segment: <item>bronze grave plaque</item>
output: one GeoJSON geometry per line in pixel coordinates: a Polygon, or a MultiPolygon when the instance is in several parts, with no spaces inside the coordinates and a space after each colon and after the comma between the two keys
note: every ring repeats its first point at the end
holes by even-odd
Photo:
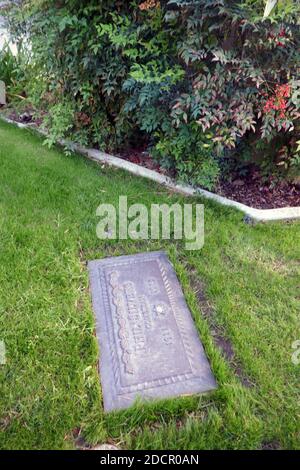
{"type": "Polygon", "coordinates": [[[165,252],[151,252],[141,254],[103,259],[89,262],[90,281],[94,311],[96,318],[96,332],[100,348],[100,373],[105,411],[130,407],[138,396],[144,399],[173,397],[183,395],[210,391],[216,388],[216,383],[211,370],[175,272],[165,252]]]}

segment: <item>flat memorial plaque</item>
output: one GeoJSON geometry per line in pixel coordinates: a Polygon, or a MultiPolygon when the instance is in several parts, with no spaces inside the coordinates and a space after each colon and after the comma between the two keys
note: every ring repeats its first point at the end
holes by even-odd
{"type": "Polygon", "coordinates": [[[137,398],[148,399],[154,398],[159,399],[209,391],[216,388],[216,383],[211,370],[175,272],[164,251],[139,254],[97,260],[89,262],[90,280],[94,310],[96,318],[96,331],[100,349],[100,371],[105,411],[126,408],[132,405],[137,398]]]}

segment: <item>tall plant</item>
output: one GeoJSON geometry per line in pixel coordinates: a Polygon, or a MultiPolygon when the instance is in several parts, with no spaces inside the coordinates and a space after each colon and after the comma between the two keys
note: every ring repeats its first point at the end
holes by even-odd
{"type": "Polygon", "coordinates": [[[17,36],[27,34],[30,39],[34,61],[39,67],[41,89],[39,102],[47,111],[47,125],[54,130],[53,138],[70,135],[79,141],[107,149],[114,149],[128,141],[147,136],[156,156],[172,163],[177,173],[189,170],[188,179],[203,177],[204,184],[208,187],[217,178],[207,179],[204,174],[218,175],[214,170],[218,155],[228,154],[228,149],[264,147],[264,166],[270,170],[272,166],[289,170],[297,167],[298,158],[300,81],[299,76],[300,58],[299,3],[289,0],[284,5],[280,3],[268,18],[263,18],[264,1],[254,0],[153,0],[124,2],[111,0],[82,2],[78,0],[61,0],[55,3],[42,0],[24,2],[13,17],[11,28],[17,36]],[[211,155],[211,169],[207,166],[211,155]]]}

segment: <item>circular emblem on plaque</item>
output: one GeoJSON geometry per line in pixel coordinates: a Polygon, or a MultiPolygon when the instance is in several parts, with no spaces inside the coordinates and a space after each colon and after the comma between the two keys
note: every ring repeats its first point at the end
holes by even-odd
{"type": "Polygon", "coordinates": [[[170,311],[170,307],[164,302],[159,302],[155,304],[153,308],[154,308],[154,312],[155,312],[157,316],[162,317],[166,316],[169,312],[170,311]]]}

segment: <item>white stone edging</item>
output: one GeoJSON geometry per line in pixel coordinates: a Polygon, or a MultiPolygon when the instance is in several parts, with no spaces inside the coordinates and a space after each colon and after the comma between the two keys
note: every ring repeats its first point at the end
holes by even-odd
{"type": "MultiPolygon", "coordinates": [[[[163,185],[168,188],[186,195],[191,196],[199,195],[219,203],[222,205],[235,208],[243,212],[246,216],[245,218],[247,222],[257,222],[280,221],[293,220],[300,219],[300,207],[290,207],[270,209],[257,209],[216,194],[200,188],[195,188],[189,185],[178,184],[168,177],[156,171],[148,169],[136,164],[95,149],[87,148],[75,143],[68,143],[72,150],[85,156],[92,160],[118,168],[125,170],[135,175],[149,179],[163,185]]],[[[21,128],[31,128],[44,135],[46,133],[28,124],[23,124],[1,116],[1,119],[11,124],[14,124],[21,128]]],[[[64,145],[65,141],[60,141],[59,144],[64,145]]]]}

